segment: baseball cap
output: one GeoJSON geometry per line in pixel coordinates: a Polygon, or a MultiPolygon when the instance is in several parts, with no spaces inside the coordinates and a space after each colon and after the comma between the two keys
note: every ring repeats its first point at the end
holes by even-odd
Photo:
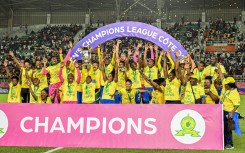
{"type": "Polygon", "coordinates": [[[191,75],[191,78],[198,79],[197,75],[191,75]]]}
{"type": "Polygon", "coordinates": [[[228,77],[224,80],[223,84],[235,83],[235,79],[232,77],[228,77]]]}

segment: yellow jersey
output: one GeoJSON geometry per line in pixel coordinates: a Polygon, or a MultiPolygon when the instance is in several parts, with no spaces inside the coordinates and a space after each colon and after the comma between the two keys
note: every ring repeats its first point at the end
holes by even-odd
{"type": "Polygon", "coordinates": [[[199,85],[194,85],[194,86],[192,86],[192,88],[191,88],[191,85],[190,82],[188,82],[186,83],[186,87],[185,87],[184,99],[183,99],[184,104],[195,104],[195,100],[200,98],[205,98],[205,92],[204,92],[204,88],[199,85]],[[194,92],[195,95],[195,97],[194,97],[193,92],[194,92]],[[193,92],[192,92],[192,89],[193,89],[193,92]],[[195,99],[195,98],[197,98],[195,99]]]}
{"type": "MultiPolygon", "coordinates": [[[[81,80],[77,87],[77,92],[82,92],[82,84],[84,83],[85,79],[84,80],[83,70],[80,70],[79,68],[79,72],[77,71],[75,71],[75,76],[78,76],[78,73],[82,74],[81,75],[81,80]]],[[[86,74],[86,73],[85,72],[85,74],[86,74]]]]}
{"type": "Polygon", "coordinates": [[[61,104],[64,101],[77,101],[77,90],[76,90],[78,85],[76,81],[73,81],[73,83],[69,83],[66,81],[67,82],[63,82],[62,86],[58,89],[60,89],[62,93],[61,97],[62,101],[61,104]]]}
{"type": "MultiPolygon", "coordinates": [[[[208,90],[214,94],[215,95],[219,97],[218,93],[214,85],[212,84],[210,88],[211,89],[205,89],[203,90],[208,90]]],[[[206,104],[215,104],[215,100],[214,102],[211,97],[209,96],[211,95],[206,95],[206,104]]]]}
{"type": "Polygon", "coordinates": [[[57,64],[52,66],[47,67],[46,69],[50,75],[50,84],[53,84],[61,82],[60,81],[58,73],[59,73],[60,67],[60,63],[57,64]]]}
{"type": "Polygon", "coordinates": [[[38,102],[38,103],[43,104],[52,104],[52,102],[50,98],[51,97],[47,97],[46,101],[41,100],[41,97],[38,102]]]}
{"type": "Polygon", "coordinates": [[[38,78],[40,80],[40,84],[39,85],[45,88],[49,87],[48,86],[47,76],[42,74],[42,69],[38,70],[38,68],[33,74],[33,78],[38,78]]]}
{"type": "Polygon", "coordinates": [[[40,85],[38,86],[31,85],[31,87],[34,93],[38,98],[36,101],[30,92],[30,103],[40,103],[38,102],[41,98],[41,92],[44,88],[41,86],[40,85]]]}
{"type": "Polygon", "coordinates": [[[92,72],[92,79],[95,85],[96,90],[97,89],[101,89],[100,88],[101,79],[104,79],[102,78],[101,77],[101,73],[102,73],[100,69],[96,69],[98,70],[92,72]]]}
{"type": "Polygon", "coordinates": [[[118,79],[117,86],[117,90],[119,90],[123,88],[125,88],[126,81],[125,78],[125,71],[119,70],[118,71],[118,79]]]}
{"type": "MultiPolygon", "coordinates": [[[[160,55],[158,61],[157,65],[158,67],[159,73],[160,71],[160,76],[161,78],[165,78],[162,65],[161,66],[162,55],[160,55]]],[[[175,64],[172,58],[168,55],[167,54],[167,58],[168,58],[171,65],[171,67],[168,71],[168,75],[175,67],[175,64]]]]}
{"type": "Polygon", "coordinates": [[[153,104],[165,104],[165,98],[164,94],[165,88],[164,86],[160,86],[160,87],[162,90],[162,92],[158,90],[153,90],[152,95],[152,99],[150,103],[153,104]]]}
{"type": "Polygon", "coordinates": [[[171,82],[170,82],[168,78],[166,79],[165,94],[165,100],[168,101],[166,100],[175,101],[179,101],[180,99],[180,91],[181,81],[175,77],[171,82]]]}
{"type": "Polygon", "coordinates": [[[13,86],[12,82],[10,83],[9,84],[10,89],[9,87],[8,99],[8,103],[21,103],[21,84],[19,83],[15,86],[13,86]]]}
{"type": "Polygon", "coordinates": [[[196,67],[193,71],[193,75],[197,76],[199,82],[200,81],[199,85],[200,84],[203,88],[204,86],[204,84],[205,76],[203,72],[205,71],[203,70],[204,71],[199,71],[198,67],[197,69],[196,67]]]}
{"type": "MultiPolygon", "coordinates": [[[[111,63],[110,64],[106,66],[104,71],[106,76],[106,77],[112,72],[114,67],[113,66],[111,63]]],[[[102,70],[101,72],[101,86],[104,86],[105,84],[103,77],[102,70]]]]}
{"type": "Polygon", "coordinates": [[[121,89],[120,89],[118,93],[122,95],[122,104],[135,104],[135,96],[138,91],[135,89],[131,89],[130,91],[125,89],[125,88],[121,89]]]}
{"type": "MultiPolygon", "coordinates": [[[[236,106],[240,106],[240,95],[238,91],[236,90],[238,89],[233,89],[231,90],[223,90],[220,96],[220,102],[223,103],[223,110],[226,111],[231,112],[234,108],[236,106]]],[[[236,111],[238,111],[237,109],[236,111]]]]}
{"type": "MultiPolygon", "coordinates": [[[[217,69],[219,69],[215,66],[212,66],[210,65],[206,67],[203,72],[203,75],[208,76],[214,77],[213,78],[213,80],[219,77],[219,75],[217,69]]],[[[220,65],[221,71],[221,72],[225,74],[226,72],[226,71],[223,65],[220,65]]]]}
{"type": "MultiPolygon", "coordinates": [[[[158,70],[156,66],[154,66],[151,68],[150,69],[147,65],[145,68],[144,66],[144,73],[149,79],[153,80],[158,79],[158,70]]],[[[144,80],[144,86],[147,88],[152,87],[148,82],[144,80]]]]}
{"type": "MultiPolygon", "coordinates": [[[[24,88],[29,88],[28,83],[28,79],[26,77],[26,73],[25,68],[22,67],[21,70],[22,71],[21,78],[21,87],[24,88]]],[[[27,71],[29,72],[28,73],[29,77],[31,77],[32,73],[32,69],[31,69],[27,71]]]]}
{"type": "Polygon", "coordinates": [[[102,98],[102,99],[113,100],[114,100],[114,95],[116,90],[117,84],[117,83],[113,81],[111,82],[106,81],[105,84],[103,91],[102,98]]]}
{"type": "Polygon", "coordinates": [[[62,77],[64,78],[64,82],[65,81],[69,80],[67,79],[69,74],[71,73],[74,74],[74,70],[72,70],[68,68],[66,66],[62,68],[62,77]]]}
{"type": "Polygon", "coordinates": [[[204,74],[204,72],[203,74],[204,70],[202,71],[199,71],[198,67],[197,69],[196,67],[193,71],[193,75],[196,75],[199,81],[200,80],[204,80],[205,79],[204,74]]]}
{"type": "Polygon", "coordinates": [[[138,70],[134,70],[131,68],[129,68],[126,73],[129,80],[130,79],[132,82],[132,87],[133,89],[137,89],[142,87],[141,84],[141,76],[138,70]]]}
{"type": "Polygon", "coordinates": [[[95,102],[95,84],[91,82],[92,83],[87,84],[85,81],[82,85],[83,91],[82,98],[82,102],[85,103],[89,103],[87,104],[95,102]]]}

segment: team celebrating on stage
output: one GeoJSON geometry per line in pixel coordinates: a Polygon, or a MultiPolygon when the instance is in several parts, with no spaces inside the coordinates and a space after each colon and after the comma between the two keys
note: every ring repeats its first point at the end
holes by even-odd
{"type": "MultiPolygon", "coordinates": [[[[59,63],[56,55],[52,56],[49,64],[47,58],[39,59],[35,59],[35,69],[30,69],[30,62],[27,58],[22,65],[16,58],[13,52],[9,52],[21,72],[19,77],[9,73],[7,61],[3,61],[6,69],[10,88],[8,98],[8,103],[16,103],[59,104],[147,104],[207,104],[228,103],[224,107],[232,110],[234,106],[238,106],[240,101],[239,93],[235,84],[235,80],[231,77],[224,77],[226,73],[224,66],[218,63],[216,57],[212,56],[210,65],[206,65],[202,62],[198,63],[196,67],[189,53],[186,57],[179,59],[179,51],[173,53],[171,49],[167,51],[161,50],[158,46],[146,41],[144,45],[140,40],[136,48],[128,47],[127,54],[124,52],[119,55],[121,40],[117,40],[112,49],[112,54],[110,58],[98,45],[97,52],[97,60],[90,59],[88,64],[85,64],[84,60],[77,60],[73,58],[67,61],[63,60],[62,50],[60,47],[60,61],[59,63]]],[[[68,43],[72,49],[72,42],[68,43]]]]}
{"type": "MultiPolygon", "coordinates": [[[[192,59],[189,52],[186,57],[179,59],[180,51],[173,52],[170,48],[168,51],[162,50],[157,46],[149,42],[143,44],[141,40],[137,42],[137,47],[127,47],[127,51],[121,52],[122,40],[117,40],[111,49],[104,49],[99,45],[97,48],[97,59],[77,60],[74,57],[67,61],[63,60],[62,48],[59,49],[60,61],[54,53],[50,59],[50,63],[45,57],[43,59],[37,58],[34,61],[36,67],[31,69],[30,62],[27,58],[23,63],[19,62],[11,50],[9,54],[21,72],[19,76],[9,71],[7,59],[3,62],[7,73],[9,85],[8,103],[56,104],[223,104],[224,116],[225,145],[229,148],[233,148],[232,131],[228,129],[228,122],[238,110],[240,103],[240,97],[236,83],[233,77],[227,77],[225,67],[217,62],[217,58],[212,55],[210,65],[205,65],[204,61],[198,63],[196,68],[195,63],[192,59]],[[108,56],[108,51],[113,54],[108,56]]],[[[72,49],[71,41],[68,46],[72,49]]]]}

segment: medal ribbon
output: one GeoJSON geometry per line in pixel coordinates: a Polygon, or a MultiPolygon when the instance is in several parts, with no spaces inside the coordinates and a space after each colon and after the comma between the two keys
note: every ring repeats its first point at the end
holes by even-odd
{"type": "Polygon", "coordinates": [[[198,69],[198,78],[200,81],[203,73],[203,72],[204,71],[200,72],[198,69]]]}
{"type": "Polygon", "coordinates": [[[222,98],[221,102],[223,103],[225,98],[229,95],[231,91],[230,90],[228,91],[230,92],[226,93],[228,90],[226,90],[224,94],[222,94],[222,98]]]}
{"type": "Polygon", "coordinates": [[[131,96],[131,92],[130,94],[131,90],[130,91],[126,90],[128,97],[129,102],[131,105],[131,98],[132,100],[131,96]]]}
{"type": "Polygon", "coordinates": [[[112,82],[107,82],[106,86],[105,87],[105,91],[106,93],[109,92],[109,87],[111,83],[112,82]]]}
{"type": "Polygon", "coordinates": [[[34,94],[36,95],[37,92],[39,88],[39,86],[34,86],[34,94]]]}
{"type": "Polygon", "coordinates": [[[66,69],[66,76],[67,78],[70,72],[70,69],[66,69]]]}
{"type": "Polygon", "coordinates": [[[13,91],[15,88],[15,86],[12,86],[11,89],[11,93],[10,91],[11,95],[10,95],[12,99],[14,96],[14,92],[13,91]]]}
{"type": "Polygon", "coordinates": [[[68,83],[68,93],[71,93],[71,85],[72,84],[68,83]]]}
{"type": "Polygon", "coordinates": [[[148,78],[151,78],[151,72],[152,72],[150,67],[148,73],[148,78]]]}
{"type": "Polygon", "coordinates": [[[89,85],[87,84],[86,83],[85,92],[87,94],[89,93],[88,89],[89,91],[89,85]]]}
{"type": "Polygon", "coordinates": [[[132,82],[136,82],[136,70],[133,70],[133,79],[134,81],[132,82]]]}

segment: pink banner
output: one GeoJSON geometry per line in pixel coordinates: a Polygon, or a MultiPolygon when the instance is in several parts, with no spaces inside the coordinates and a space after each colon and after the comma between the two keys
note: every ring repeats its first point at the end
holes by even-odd
{"type": "Polygon", "coordinates": [[[152,149],[194,149],[217,150],[223,150],[222,108],[222,105],[68,105],[43,105],[21,104],[0,104],[0,146],[34,146],[57,147],[75,147],[98,148],[129,148],[152,149]]]}

